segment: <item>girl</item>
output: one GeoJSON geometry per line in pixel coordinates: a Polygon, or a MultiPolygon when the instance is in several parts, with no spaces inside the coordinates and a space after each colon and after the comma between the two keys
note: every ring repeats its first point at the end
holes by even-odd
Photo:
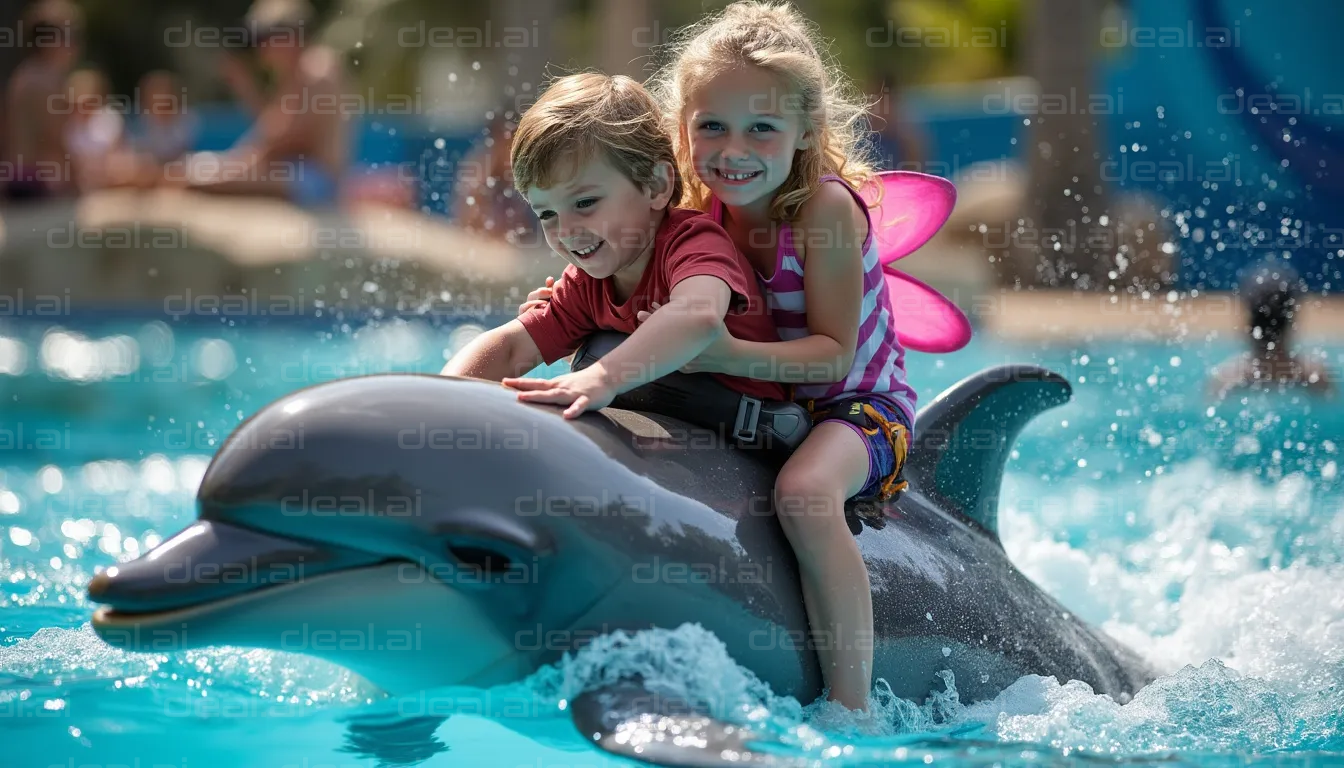
{"type": "MultiPolygon", "coordinates": [[[[865,155],[866,111],[823,52],[811,25],[791,6],[739,1],[692,27],[674,45],[669,65],[653,79],[653,89],[673,120],[678,162],[688,187],[681,203],[709,212],[726,229],[758,273],[782,342],[750,342],[725,335],[684,369],[777,381],[794,385],[794,396],[813,411],[814,429],[781,470],[774,491],[774,506],[799,562],[804,599],[831,701],[866,712],[871,683],[873,614],[868,575],[854,536],[844,520],[844,504],[850,498],[887,500],[905,485],[898,479],[906,454],[917,395],[906,382],[903,348],[897,340],[867,206],[856,191],[873,177],[873,165],[865,155]]],[[[526,311],[550,295],[541,288],[519,310],[526,311]]]]}

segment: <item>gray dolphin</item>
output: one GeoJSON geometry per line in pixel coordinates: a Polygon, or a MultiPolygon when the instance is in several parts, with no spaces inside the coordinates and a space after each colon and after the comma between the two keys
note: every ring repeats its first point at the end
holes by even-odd
{"type": "MultiPolygon", "coordinates": [[[[109,644],[130,650],[158,652],[211,645],[233,645],[303,652],[341,664],[395,695],[449,684],[484,687],[515,681],[606,632],[698,623],[718,635],[734,659],[782,694],[809,703],[822,692],[822,679],[803,607],[794,557],[768,502],[779,459],[766,451],[726,447],[724,436],[655,414],[608,409],[566,422],[553,407],[519,404],[513,392],[493,383],[428,375],[362,376],[313,386],[283,397],[242,423],[214,458],[199,488],[199,520],[137,560],[107,568],[90,582],[94,631],[109,644]]],[[[1142,659],[1067,611],[1014,568],[998,540],[996,514],[1003,466],[1016,435],[1033,416],[1070,399],[1068,381],[1037,366],[1013,365],[986,370],[955,385],[919,411],[906,491],[875,514],[847,517],[869,568],[875,616],[874,673],[903,698],[919,701],[943,686],[937,672],[951,669],[962,701],[989,699],[1026,673],[1081,680],[1124,703],[1155,675],[1142,659]]],[[[581,730],[614,752],[612,708],[631,699],[629,687],[573,707],[581,730]]]]}

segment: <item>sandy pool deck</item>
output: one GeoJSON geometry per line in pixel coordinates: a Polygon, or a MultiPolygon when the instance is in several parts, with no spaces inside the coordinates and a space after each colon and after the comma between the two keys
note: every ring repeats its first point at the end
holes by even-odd
{"type": "MultiPolygon", "coordinates": [[[[1011,340],[1121,339],[1139,341],[1179,340],[1200,341],[1209,338],[1240,338],[1244,336],[1247,311],[1235,294],[1225,292],[1205,293],[1193,297],[1176,293],[1149,297],[1061,291],[1002,291],[981,292],[959,303],[979,332],[1011,340]]],[[[1303,341],[1344,341],[1344,298],[1308,296],[1297,323],[1297,337],[1303,341]]]]}

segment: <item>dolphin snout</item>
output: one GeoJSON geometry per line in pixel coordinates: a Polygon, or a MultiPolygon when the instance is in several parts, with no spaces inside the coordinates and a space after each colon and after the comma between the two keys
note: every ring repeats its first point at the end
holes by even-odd
{"type": "Polygon", "coordinates": [[[369,565],[386,560],[383,556],[342,547],[284,538],[217,521],[198,521],[136,560],[109,567],[92,578],[88,590],[89,598],[120,614],[155,613],[194,606],[281,583],[289,583],[324,573],[369,565]]]}

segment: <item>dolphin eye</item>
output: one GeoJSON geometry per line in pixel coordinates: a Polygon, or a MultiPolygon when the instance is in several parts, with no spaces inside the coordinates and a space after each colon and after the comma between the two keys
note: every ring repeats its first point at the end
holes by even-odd
{"type": "Polygon", "coordinates": [[[463,546],[449,546],[449,552],[456,561],[462,572],[460,576],[464,578],[469,578],[474,574],[482,575],[503,573],[509,570],[512,564],[508,557],[498,552],[486,548],[461,545],[463,546]]]}

